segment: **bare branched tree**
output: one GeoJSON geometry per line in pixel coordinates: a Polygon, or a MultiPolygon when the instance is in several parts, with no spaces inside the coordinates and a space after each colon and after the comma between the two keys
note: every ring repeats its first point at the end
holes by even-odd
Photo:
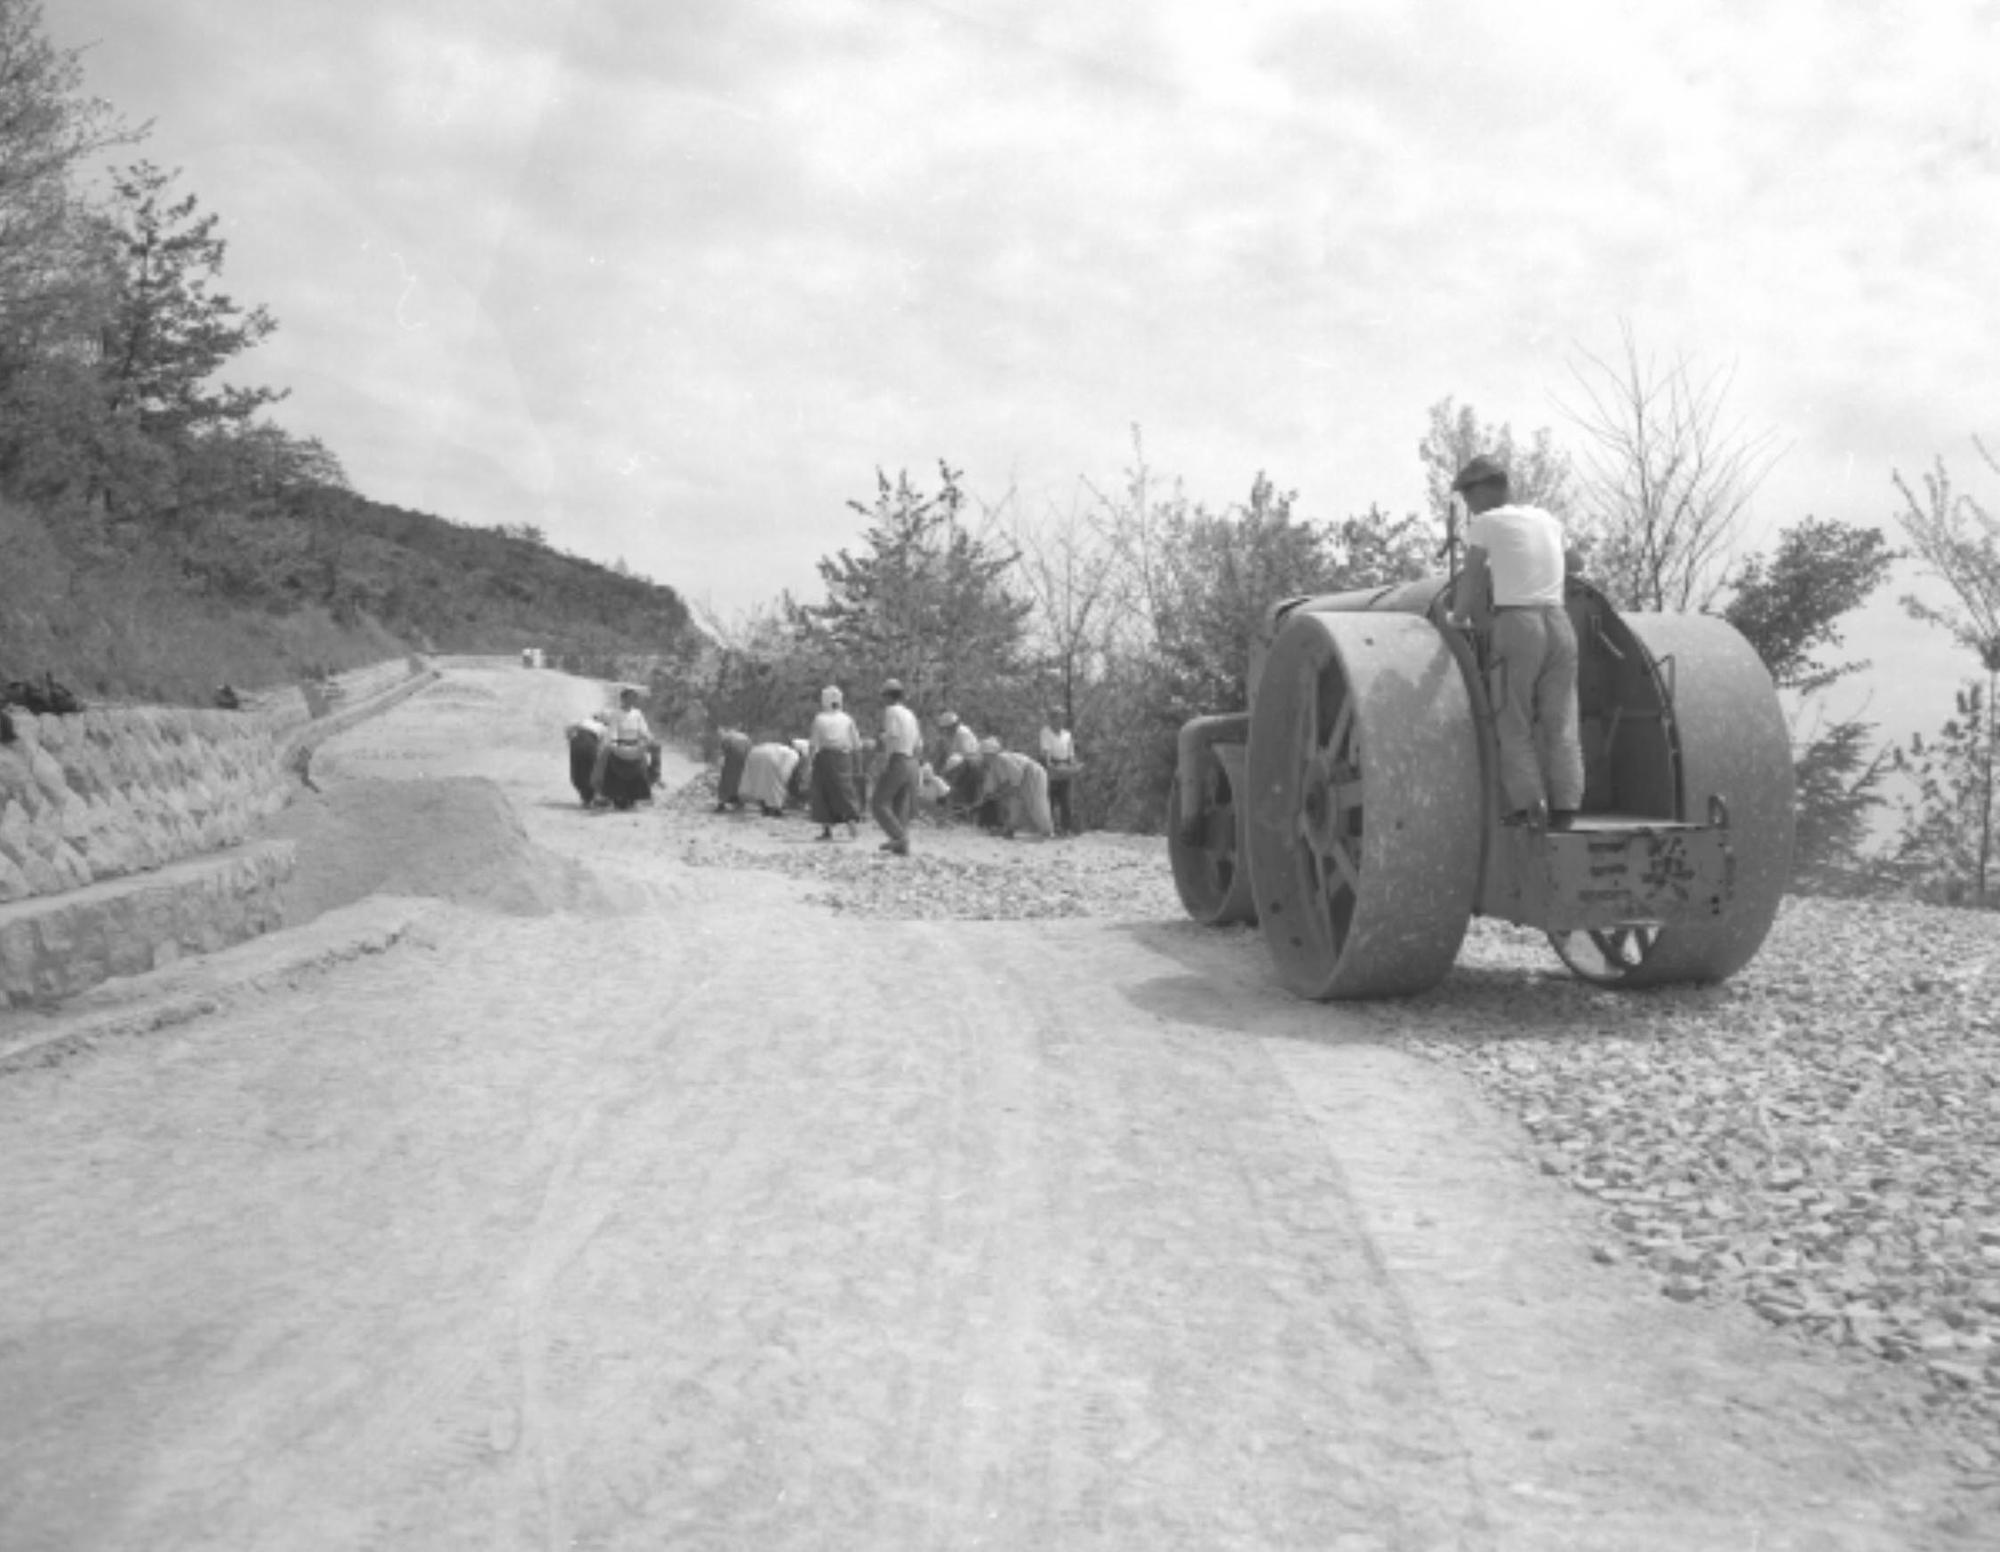
{"type": "Polygon", "coordinates": [[[1586,438],[1579,471],[1586,536],[1593,540],[1592,574],[1614,601],[1629,609],[1677,611],[1710,607],[1725,586],[1735,538],[1750,503],[1781,452],[1774,431],[1747,432],[1728,412],[1733,368],[1700,373],[1685,355],[1664,362],[1641,351],[1631,325],[1621,324],[1622,350],[1615,360],[1580,351],[1571,369],[1582,399],[1562,410],[1586,438]]]}
{"type": "Polygon", "coordinates": [[[1031,628],[1053,683],[1056,700],[1075,723],[1083,690],[1100,674],[1127,604],[1123,562],[1099,515],[1074,495],[1065,510],[1052,502],[1040,523],[1017,522],[1013,533],[1020,583],[1034,607],[1031,628]]]}
{"type": "Polygon", "coordinates": [[[1171,524],[1187,515],[1191,505],[1180,480],[1160,477],[1147,462],[1141,428],[1132,426],[1133,462],[1126,470],[1124,488],[1114,496],[1085,479],[1084,485],[1097,503],[1092,525],[1106,538],[1116,559],[1111,578],[1114,599],[1112,611],[1121,648],[1144,655],[1157,647],[1157,626],[1168,606],[1164,534],[1171,524]]]}

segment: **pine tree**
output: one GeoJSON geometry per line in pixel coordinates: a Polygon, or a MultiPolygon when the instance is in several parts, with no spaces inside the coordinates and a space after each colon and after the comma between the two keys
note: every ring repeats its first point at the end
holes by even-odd
{"type": "MultiPolygon", "coordinates": [[[[1841,621],[1886,581],[1896,556],[1882,531],[1810,517],[1783,531],[1770,554],[1753,556],[1740,567],[1722,614],[1754,647],[1778,686],[1810,699],[1864,666],[1861,662],[1824,662],[1818,654],[1841,643],[1841,621]]],[[[1880,790],[1889,760],[1875,740],[1875,726],[1857,718],[1809,719],[1795,717],[1794,754],[1798,821],[1794,864],[1796,876],[1822,886],[1845,885],[1875,809],[1882,805],[1880,790]]]]}
{"type": "Polygon", "coordinates": [[[926,495],[902,471],[893,482],[879,469],[874,503],[849,502],[850,508],[868,520],[862,550],[843,549],[817,565],[827,593],[824,603],[793,606],[794,626],[825,658],[828,677],[845,676],[866,692],[890,675],[902,681],[911,704],[935,711],[1017,694],[1030,604],[1010,591],[1007,581],[1017,559],[1011,548],[989,541],[969,529],[960,472],[940,462],[940,489],[926,495]]]}
{"type": "Polygon", "coordinates": [[[114,213],[109,238],[116,258],[118,297],[101,342],[101,368],[113,409],[132,411],[145,435],[173,444],[218,429],[242,426],[258,409],[285,398],[286,391],[236,386],[215,381],[222,368],[269,337],[278,326],[264,306],[246,309],[213,287],[225,261],[226,245],[215,233],[219,216],[200,213],[196,196],[170,197],[177,174],[142,161],[114,179],[114,213]]]}

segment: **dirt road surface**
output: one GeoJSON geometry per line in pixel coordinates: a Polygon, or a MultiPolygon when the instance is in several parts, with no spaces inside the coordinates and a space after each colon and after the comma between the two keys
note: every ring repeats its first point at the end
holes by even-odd
{"type": "MultiPolygon", "coordinates": [[[[688,846],[721,828],[745,848],[810,845],[811,827],[683,810],[585,815],[568,791],[559,729],[602,691],[558,674],[464,667],[319,755],[311,910],[387,887],[443,895],[417,940],[190,1022],[0,1079],[0,1548],[40,1549],[1226,1549],[1862,1549],[2000,1544],[1921,1427],[1889,1415],[1897,1394],[1855,1367],[1812,1357],[1739,1312],[1672,1305],[1625,1268],[1591,1262],[1576,1207],[1453,1075],[1368,1040],[1366,1021],[1276,992],[1252,938],[1205,933],[1160,911],[1025,923],[843,917],[781,873],[689,865],[688,846]]],[[[925,831],[918,845],[945,860],[1000,841],[925,831]]],[[[889,867],[865,831],[853,866],[889,867]]]]}

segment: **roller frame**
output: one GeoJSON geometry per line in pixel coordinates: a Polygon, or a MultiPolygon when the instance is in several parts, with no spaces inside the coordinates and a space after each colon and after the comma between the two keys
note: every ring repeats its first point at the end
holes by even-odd
{"type": "Polygon", "coordinates": [[[1166,820],[1169,854],[1177,892],[1190,917],[1204,925],[1217,927],[1255,921],[1256,915],[1244,845],[1241,794],[1244,790],[1249,714],[1243,713],[1195,719],[1180,734],[1176,778],[1169,794],[1166,820]]]}
{"type": "Polygon", "coordinates": [[[1659,924],[1637,922],[1547,933],[1558,955],[1575,974],[1598,985],[1623,988],[1720,981],[1753,959],[1771,927],[1790,876],[1795,824],[1795,793],[1789,734],[1775,689],[1760,659],[1740,634],[1723,621],[1700,615],[1631,613],[1621,619],[1647,653],[1670,710],[1677,791],[1681,819],[1721,849],[1712,908],[1659,924]]]}

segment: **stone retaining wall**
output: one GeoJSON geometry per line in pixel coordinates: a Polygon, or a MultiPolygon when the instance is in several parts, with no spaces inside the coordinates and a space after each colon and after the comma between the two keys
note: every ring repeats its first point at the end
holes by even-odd
{"type": "Polygon", "coordinates": [[[53,895],[237,844],[286,801],[286,780],[280,736],[261,719],[228,712],[161,708],[128,708],[59,716],[14,715],[16,742],[0,747],[0,902],[53,895]]]}
{"type": "Polygon", "coordinates": [[[215,856],[172,863],[142,877],[92,885],[56,897],[0,905],[0,1006],[46,1005],[78,994],[112,977],[141,974],[180,960],[183,954],[212,952],[283,926],[282,886],[295,869],[296,847],[290,841],[262,841],[215,856]]]}
{"type": "Polygon", "coordinates": [[[260,693],[235,712],[145,707],[97,709],[65,717],[10,711],[16,741],[0,746],[0,1009],[57,1003],[111,978],[152,971],[188,953],[211,952],[283,926],[282,887],[296,865],[296,849],[289,841],[244,842],[261,820],[285,806],[314,744],[420,690],[438,676],[424,661],[414,658],[376,665],[312,685],[260,693]]]}
{"type": "Polygon", "coordinates": [[[63,893],[239,844],[289,799],[295,750],[314,739],[316,702],[324,723],[348,723],[403,687],[431,677],[420,661],[400,659],[354,671],[304,693],[296,688],[259,697],[243,712],[146,707],[95,709],[66,717],[10,712],[17,739],[0,747],[0,904],[63,893]]]}

